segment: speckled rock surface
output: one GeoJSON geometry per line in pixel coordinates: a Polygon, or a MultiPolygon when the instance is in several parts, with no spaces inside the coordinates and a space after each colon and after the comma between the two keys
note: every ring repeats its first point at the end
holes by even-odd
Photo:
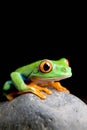
{"type": "Polygon", "coordinates": [[[46,100],[42,100],[36,96],[32,94],[25,94],[18,97],[13,100],[14,101],[0,103],[0,130],[87,130],[87,106],[85,103],[75,96],[71,94],[66,94],[68,93],[62,92],[59,93],[55,90],[54,89],[52,95],[47,95],[47,99],[46,100]]]}

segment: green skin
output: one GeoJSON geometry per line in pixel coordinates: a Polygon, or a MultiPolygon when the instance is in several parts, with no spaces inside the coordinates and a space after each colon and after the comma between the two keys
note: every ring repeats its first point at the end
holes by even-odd
{"type": "Polygon", "coordinates": [[[21,67],[17,69],[13,72],[12,72],[10,76],[11,76],[11,80],[10,81],[6,81],[3,87],[3,90],[8,91],[10,88],[12,83],[15,86],[18,91],[22,91],[29,90],[31,92],[33,92],[34,91],[31,86],[29,88],[29,84],[27,88],[27,84],[24,81],[23,75],[26,79],[29,79],[36,84],[41,84],[46,83],[50,81],[59,81],[61,80],[72,76],[71,68],[67,63],[65,58],[61,58],[61,59],[54,61],[56,60],[50,60],[46,59],[44,60],[40,60],[25,66],[21,67]],[[52,65],[52,69],[48,72],[45,73],[40,70],[40,64],[44,61],[46,60],[49,61],[52,65]]]}

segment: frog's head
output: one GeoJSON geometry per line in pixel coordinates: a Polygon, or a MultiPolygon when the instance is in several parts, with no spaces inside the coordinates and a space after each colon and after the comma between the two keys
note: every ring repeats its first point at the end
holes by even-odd
{"type": "Polygon", "coordinates": [[[59,60],[54,61],[56,60],[50,60],[46,59],[36,62],[36,65],[35,65],[33,70],[30,76],[31,78],[31,80],[35,81],[39,81],[37,80],[42,81],[50,81],[50,80],[54,81],[58,81],[62,79],[64,79],[72,76],[71,67],[70,68],[69,63],[67,59],[63,58],[62,58],[59,60]]]}

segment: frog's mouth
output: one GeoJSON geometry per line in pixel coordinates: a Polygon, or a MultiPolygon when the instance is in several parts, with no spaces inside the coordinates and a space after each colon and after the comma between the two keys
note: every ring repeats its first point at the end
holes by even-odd
{"type": "Polygon", "coordinates": [[[69,78],[71,76],[63,76],[65,77],[61,77],[57,78],[59,77],[51,78],[47,78],[35,77],[31,78],[31,82],[32,80],[33,82],[38,84],[39,83],[46,83],[50,82],[59,81],[63,79],[69,78]]]}

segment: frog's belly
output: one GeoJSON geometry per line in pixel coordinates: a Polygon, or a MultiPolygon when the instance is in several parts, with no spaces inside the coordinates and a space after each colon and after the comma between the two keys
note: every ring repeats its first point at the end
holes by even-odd
{"type": "Polygon", "coordinates": [[[63,79],[67,78],[69,77],[63,77],[57,78],[59,77],[55,78],[42,78],[38,77],[35,77],[31,78],[31,81],[37,84],[48,83],[48,82],[59,81],[63,79]]]}

